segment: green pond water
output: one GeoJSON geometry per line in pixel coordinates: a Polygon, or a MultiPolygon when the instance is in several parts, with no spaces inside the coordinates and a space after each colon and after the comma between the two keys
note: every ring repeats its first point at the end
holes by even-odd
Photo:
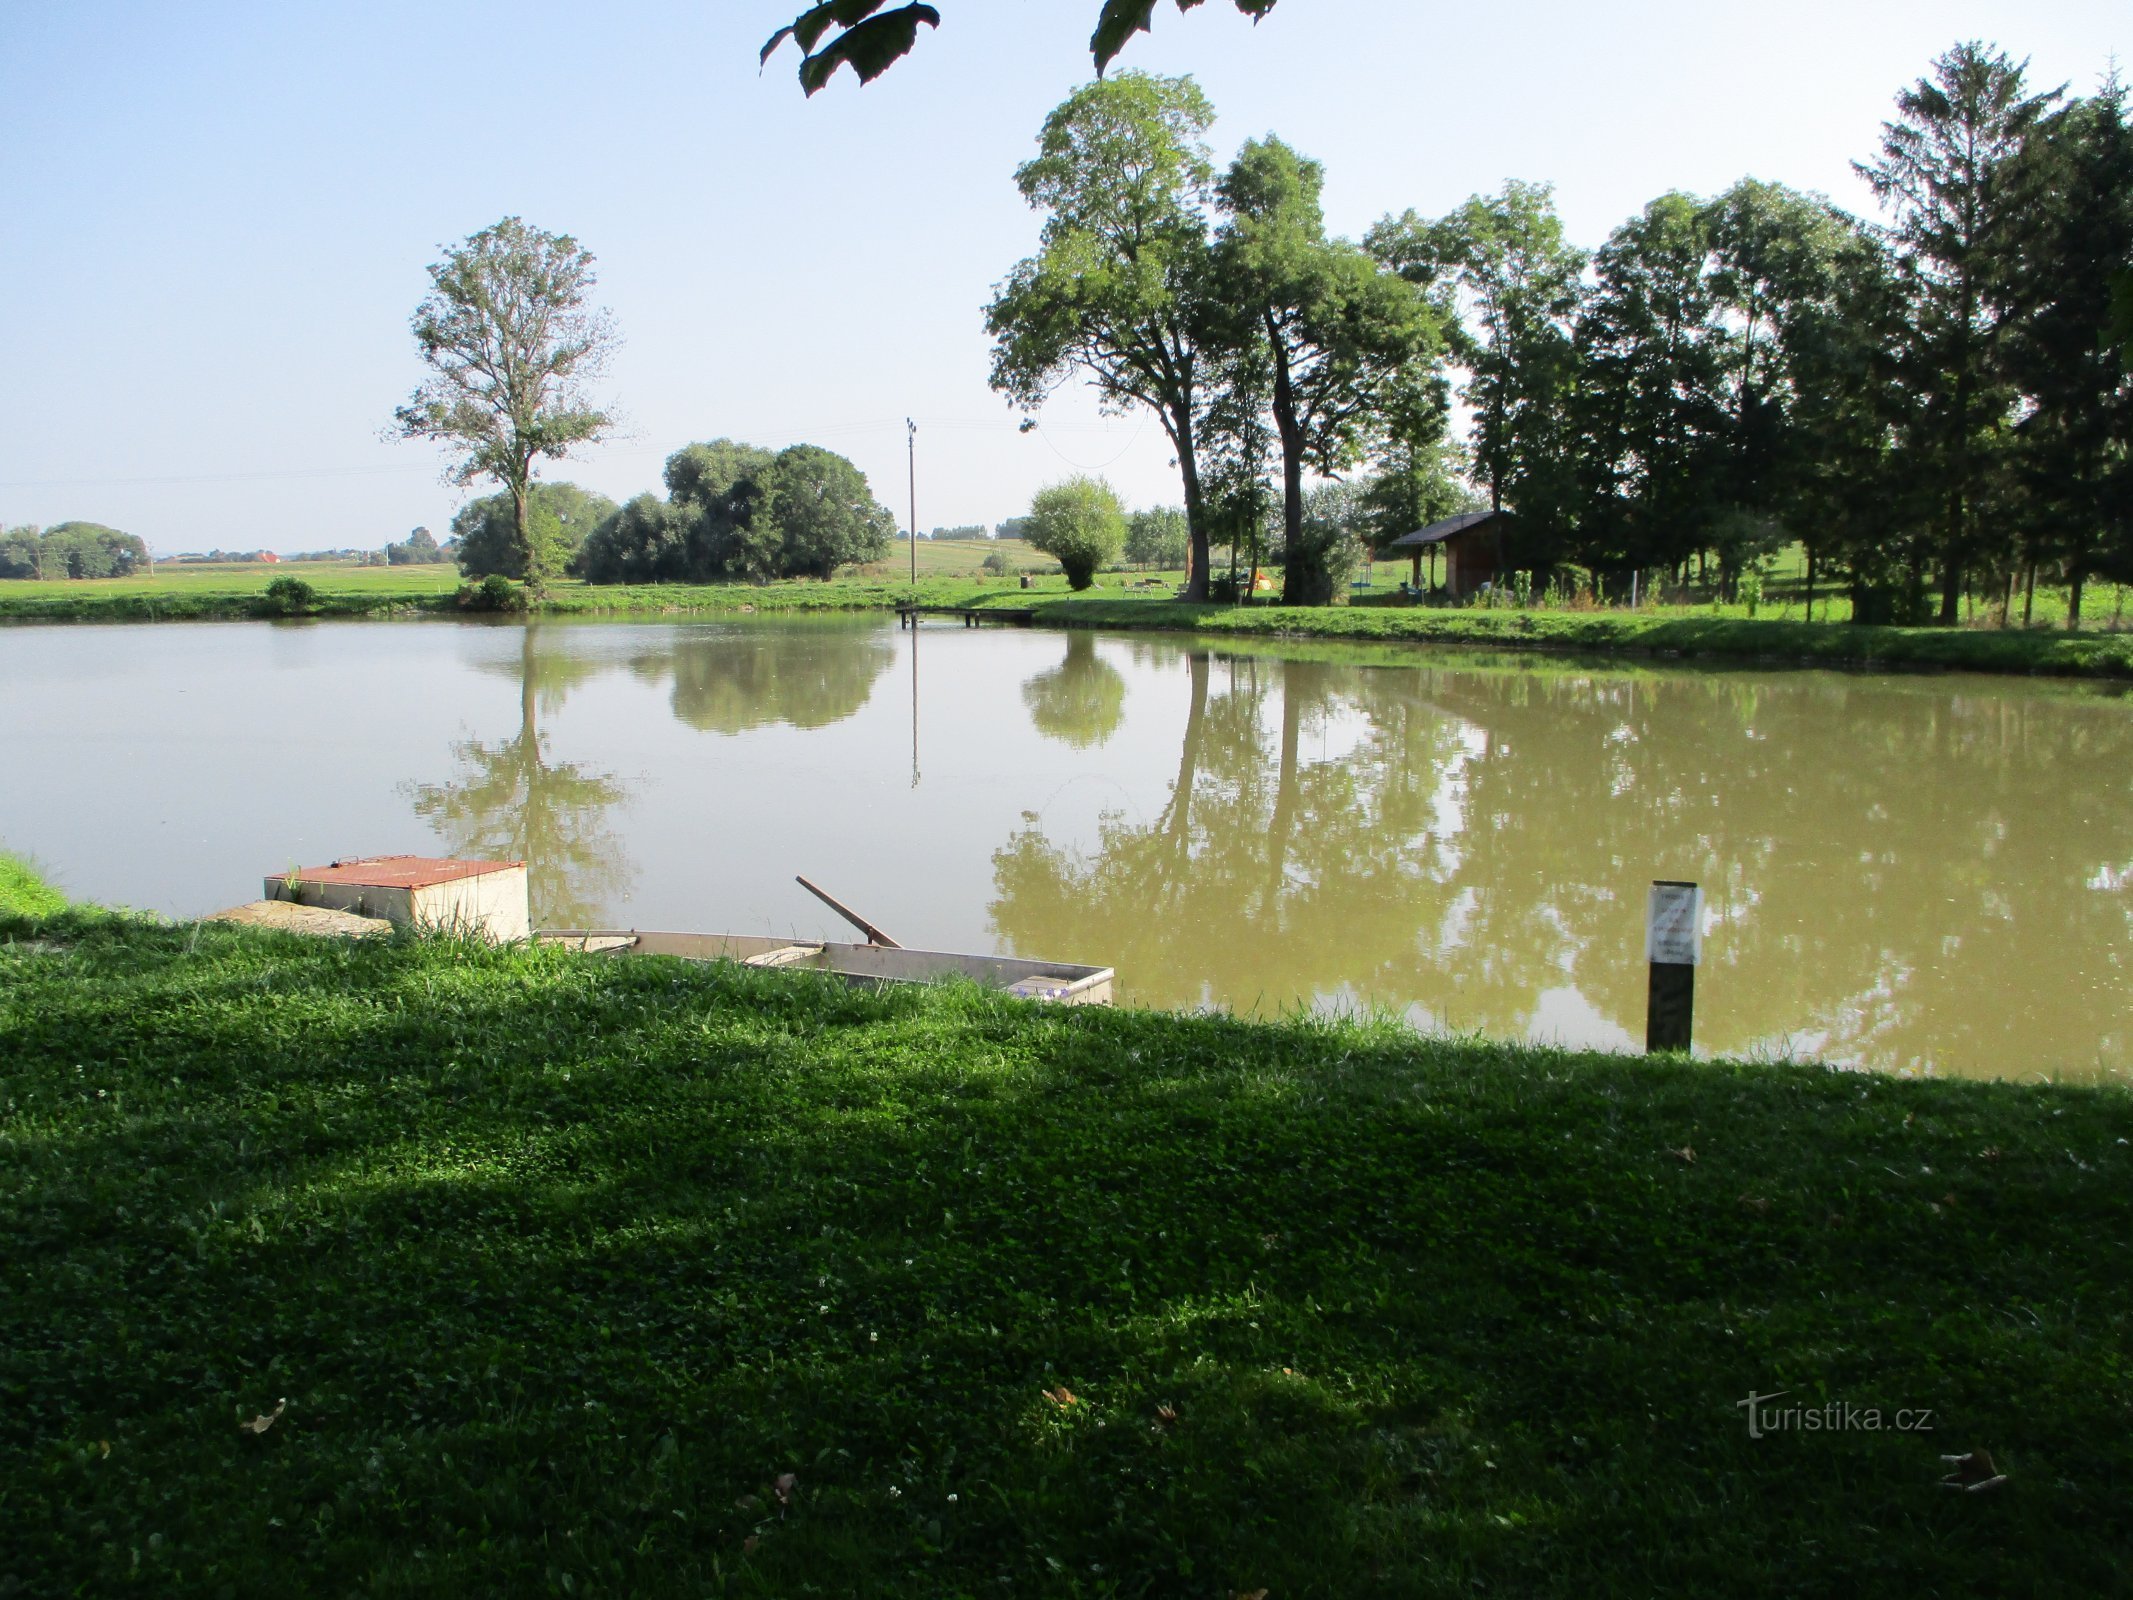
{"type": "Polygon", "coordinates": [[[1698,1049],[1952,1075],[2123,1079],[2133,1065],[2133,701],[2113,690],[2006,678],[1662,669],[1390,650],[1213,646],[1185,638],[751,619],[667,624],[232,624],[0,629],[0,843],[33,856],[74,896],[192,916],[255,897],[263,874],[349,855],[405,851],[528,859],[536,923],[846,937],[843,925],[791,881],[804,872],[912,947],[1022,953],[1115,966],[1124,1002],[1273,1014],[1301,1007],[1391,1009],[1426,1027],[1605,1047],[1642,1043],[1645,887],[1655,878],[1695,879],[1708,895],[1697,1011],[1698,1049]]]}

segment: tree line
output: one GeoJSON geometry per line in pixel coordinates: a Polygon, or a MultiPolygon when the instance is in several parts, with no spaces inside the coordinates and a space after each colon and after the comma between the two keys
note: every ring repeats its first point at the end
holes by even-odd
{"type": "Polygon", "coordinates": [[[1804,548],[1810,581],[1850,588],[1859,620],[1955,621],[1963,594],[2025,598],[2041,576],[2079,590],[2091,578],[2133,579],[2133,401],[2122,311],[2133,275],[2133,130],[2115,77],[2084,99],[2029,86],[2022,63],[1975,42],[1954,47],[1899,96],[1877,153],[1857,165],[1884,211],[1874,222],[1779,184],[1748,178],[1715,198],[1661,195],[1590,253],[1569,242],[1546,185],[1513,182],[1439,217],[1389,214],[1356,243],[1325,233],[1321,167],[1272,136],[1248,142],[1219,177],[1204,139],[1214,112],[1193,80],[1128,73],[1078,91],[1052,113],[1015,181],[1045,219],[1038,253],[1016,265],[987,308],[996,389],[1030,409],[1071,376],[1087,378],[1111,408],[1153,410],[1178,457],[1192,596],[1207,594],[1210,545],[1265,544],[1285,562],[1284,599],[1323,604],[1363,546],[1477,504],[1511,512],[1508,564],[1537,573],[1572,562],[1598,572],[1717,570],[1721,585],[1791,541],[1804,548]],[[1455,391],[1472,415],[1464,439],[1450,430],[1455,391]]]}
{"type": "MultiPolygon", "coordinates": [[[[816,446],[800,444],[778,452],[723,439],[686,446],[666,459],[663,495],[646,492],[619,506],[605,496],[569,483],[529,483],[523,527],[538,573],[566,572],[594,583],[763,581],[794,577],[829,578],[839,566],[881,559],[889,547],[894,517],[872,497],[864,474],[846,458],[816,446]]],[[[472,501],[455,516],[452,528],[461,570],[469,578],[496,574],[523,581],[527,576],[518,500],[507,491],[472,501]]]]}
{"type": "Polygon", "coordinates": [[[150,554],[141,537],[92,522],[68,521],[42,530],[34,525],[20,525],[0,530],[0,580],[61,580],[123,577],[151,571],[150,554]]]}

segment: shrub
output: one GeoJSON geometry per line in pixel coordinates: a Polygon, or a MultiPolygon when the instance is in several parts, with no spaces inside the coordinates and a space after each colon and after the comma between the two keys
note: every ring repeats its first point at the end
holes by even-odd
{"type": "Polygon", "coordinates": [[[478,584],[463,583],[457,592],[456,601],[461,610],[498,613],[521,612],[528,608],[527,592],[522,586],[499,574],[491,573],[478,584]]]}
{"type": "Polygon", "coordinates": [[[295,616],[308,615],[316,609],[318,598],[316,590],[305,579],[284,575],[272,579],[263,591],[263,606],[269,615],[295,616]]]}
{"type": "Polygon", "coordinates": [[[1015,570],[1013,564],[1003,551],[994,550],[987,553],[981,564],[982,570],[989,575],[1000,576],[1011,576],[1015,570]]]}
{"type": "Polygon", "coordinates": [[[1058,560],[1073,590],[1089,589],[1096,570],[1115,561],[1125,544],[1126,514],[1117,493],[1101,479],[1078,475],[1040,490],[1033,500],[1026,538],[1032,547],[1058,560]]]}
{"type": "Polygon", "coordinates": [[[1751,567],[1741,573],[1736,584],[1737,597],[1744,606],[1748,617],[1752,618],[1757,615],[1759,607],[1765,596],[1764,579],[1760,570],[1751,567]]]}

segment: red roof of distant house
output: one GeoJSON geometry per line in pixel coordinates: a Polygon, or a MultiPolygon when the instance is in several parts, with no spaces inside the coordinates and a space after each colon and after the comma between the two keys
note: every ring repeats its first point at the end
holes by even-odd
{"type": "Polygon", "coordinates": [[[279,563],[282,558],[275,552],[263,550],[257,553],[256,559],[261,562],[268,563],[279,563]]]}
{"type": "Polygon", "coordinates": [[[418,889],[525,866],[523,861],[489,861],[423,857],[414,855],[392,855],[336,861],[325,867],[301,867],[292,875],[302,882],[316,884],[344,884],[374,888],[418,889]]]}

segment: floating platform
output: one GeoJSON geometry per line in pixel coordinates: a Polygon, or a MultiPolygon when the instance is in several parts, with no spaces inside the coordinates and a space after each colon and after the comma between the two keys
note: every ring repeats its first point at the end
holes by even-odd
{"type": "Polygon", "coordinates": [[[904,604],[896,607],[900,627],[915,627],[921,616],[959,617],[968,626],[975,627],[988,620],[1024,627],[1033,626],[1036,611],[1032,608],[904,604]]]}
{"type": "Polygon", "coordinates": [[[861,984],[928,983],[962,979],[1021,998],[1040,999],[1068,1005],[1111,1004],[1115,979],[1114,969],[1020,958],[914,950],[881,945],[799,942],[774,937],[614,930],[543,932],[537,941],[598,954],[671,956],[698,962],[732,961],[742,965],[819,971],[861,984]]]}

